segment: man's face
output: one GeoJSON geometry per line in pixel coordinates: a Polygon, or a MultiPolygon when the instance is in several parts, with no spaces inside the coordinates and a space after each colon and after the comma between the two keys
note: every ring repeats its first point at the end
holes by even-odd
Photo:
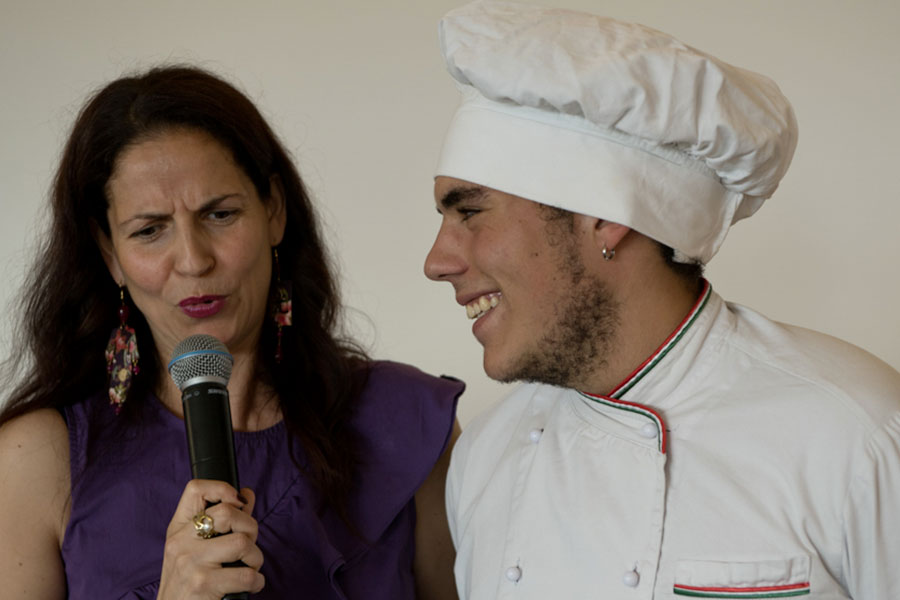
{"type": "Polygon", "coordinates": [[[602,366],[603,356],[617,323],[617,309],[605,285],[585,268],[584,253],[591,251],[590,233],[581,227],[585,220],[571,213],[558,212],[534,202],[457,179],[438,176],[435,181],[435,200],[443,223],[425,263],[425,274],[434,281],[449,281],[454,287],[458,304],[465,306],[469,317],[476,319],[471,330],[484,349],[484,368],[489,377],[502,381],[524,380],[576,387],[587,379],[593,369],[602,366]]]}

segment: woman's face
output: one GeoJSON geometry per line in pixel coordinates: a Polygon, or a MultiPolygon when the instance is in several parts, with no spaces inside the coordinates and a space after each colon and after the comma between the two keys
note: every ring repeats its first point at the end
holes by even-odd
{"type": "Polygon", "coordinates": [[[107,186],[110,237],[97,233],[103,256],[116,283],[124,286],[150,326],[161,362],[167,362],[175,345],[190,335],[201,333],[212,335],[222,341],[234,355],[255,352],[267,310],[272,248],[281,242],[285,225],[285,210],[278,186],[272,184],[272,198],[261,200],[251,181],[234,161],[229,151],[208,134],[194,130],[171,129],[126,148],[118,158],[107,186]]]}

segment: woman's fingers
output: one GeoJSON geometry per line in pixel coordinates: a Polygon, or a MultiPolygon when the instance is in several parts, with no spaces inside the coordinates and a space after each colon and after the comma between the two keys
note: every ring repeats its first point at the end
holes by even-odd
{"type": "MultiPolygon", "coordinates": [[[[258,531],[258,525],[256,521],[249,512],[223,502],[209,507],[202,512],[212,519],[214,531],[220,534],[224,534],[233,532],[237,533],[241,533],[249,537],[252,542],[256,542],[258,531]]],[[[192,516],[191,521],[191,526],[194,527],[194,519],[192,516]]]]}
{"type": "Polygon", "coordinates": [[[265,579],[258,571],[263,563],[263,554],[256,544],[258,525],[252,514],[256,495],[247,487],[239,492],[225,482],[206,480],[192,480],[186,486],[168,528],[161,579],[160,598],[177,597],[220,598],[227,593],[244,591],[257,592],[262,589],[265,579]],[[200,521],[210,524],[217,536],[206,538],[199,534],[194,518],[199,515],[206,517],[200,521]],[[227,567],[222,565],[242,562],[243,566],[227,567]]]}
{"type": "Polygon", "coordinates": [[[168,581],[161,582],[159,600],[166,598],[189,598],[219,600],[227,594],[242,592],[257,593],[262,590],[265,584],[265,579],[263,575],[251,567],[222,567],[208,568],[192,569],[181,577],[173,577],[168,581]]]}
{"type": "Polygon", "coordinates": [[[222,503],[239,508],[243,508],[246,504],[241,498],[241,494],[226,482],[211,480],[194,479],[187,483],[169,527],[191,522],[194,516],[204,511],[209,504],[222,503]]]}
{"type": "Polygon", "coordinates": [[[255,494],[252,489],[245,487],[240,490],[238,497],[239,501],[246,503],[243,509],[247,514],[252,514],[255,506],[255,494]]]}
{"type": "Polygon", "coordinates": [[[200,572],[196,578],[189,585],[184,588],[185,594],[179,597],[220,599],[227,594],[241,592],[259,593],[263,588],[265,583],[265,577],[257,571],[249,567],[239,567],[229,568],[223,567],[216,571],[208,571],[200,572]]]}
{"type": "Polygon", "coordinates": [[[204,561],[216,565],[240,561],[257,571],[263,564],[263,554],[256,544],[242,533],[229,533],[212,539],[199,541],[204,543],[203,547],[197,549],[197,553],[202,555],[204,561]]]}

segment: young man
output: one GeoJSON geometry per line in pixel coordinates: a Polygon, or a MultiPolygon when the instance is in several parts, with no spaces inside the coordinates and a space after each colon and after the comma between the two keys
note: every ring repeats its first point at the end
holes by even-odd
{"type": "Polygon", "coordinates": [[[715,254],[732,222],[750,216],[775,191],[796,147],[797,129],[792,109],[775,84],[760,75],[737,69],[649,28],[577,13],[506,3],[477,2],[451,12],[441,22],[441,43],[447,66],[463,92],[463,101],[450,126],[435,179],[435,200],[443,221],[424,268],[430,279],[450,282],[474,323],[473,333],[484,349],[484,368],[492,379],[529,382],[470,425],[455,448],[448,484],[448,510],[457,551],[456,578],[461,598],[776,598],[797,596],[889,600],[900,595],[900,373],[856,347],[816,332],[776,323],[748,309],[724,302],[702,277],[702,266],[715,254]]]}

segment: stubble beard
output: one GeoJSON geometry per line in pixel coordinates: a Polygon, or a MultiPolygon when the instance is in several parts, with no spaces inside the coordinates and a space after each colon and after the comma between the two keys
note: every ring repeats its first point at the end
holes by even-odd
{"type": "Polygon", "coordinates": [[[516,360],[512,367],[497,380],[503,382],[525,381],[564,387],[575,387],[578,383],[587,381],[591,373],[608,366],[605,358],[608,354],[619,323],[619,308],[607,285],[595,277],[586,277],[584,265],[573,240],[560,250],[560,271],[566,273],[571,284],[565,294],[565,300],[557,305],[554,315],[554,322],[548,326],[535,344],[516,360]]]}

